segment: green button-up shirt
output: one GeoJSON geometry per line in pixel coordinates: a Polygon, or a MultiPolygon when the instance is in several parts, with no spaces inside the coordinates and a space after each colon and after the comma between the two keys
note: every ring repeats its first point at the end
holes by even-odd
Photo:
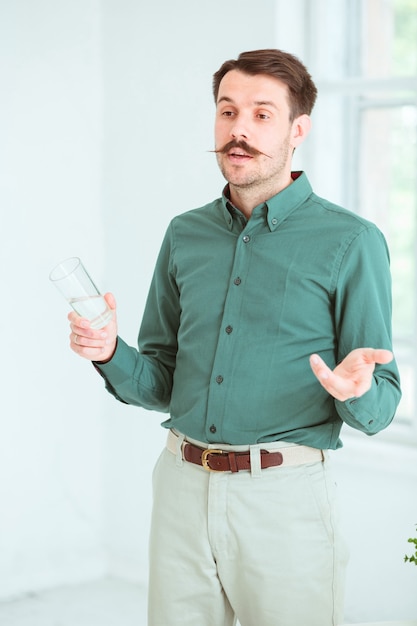
{"type": "Polygon", "coordinates": [[[162,426],[176,429],[189,437],[212,443],[248,444],[281,440],[323,448],[338,448],[341,444],[339,436],[343,422],[368,434],[374,434],[387,426],[392,420],[401,395],[396,363],[376,366],[371,390],[361,397],[342,402],[336,400],[323,389],[310,369],[309,356],[317,352],[332,369],[355,347],[391,348],[391,291],[388,250],[383,236],[374,224],[315,195],[305,174],[294,173],[292,184],[265,203],[256,207],[248,221],[230,203],[226,195],[203,207],[183,214],[173,219],[167,230],[157,262],[139,334],[138,351],[119,338],[116,352],[109,363],[98,365],[109,391],[124,402],[171,414],[162,426]]]}

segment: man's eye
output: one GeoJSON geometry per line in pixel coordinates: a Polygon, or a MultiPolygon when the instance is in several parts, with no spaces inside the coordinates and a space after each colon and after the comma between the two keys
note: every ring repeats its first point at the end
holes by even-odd
{"type": "Polygon", "coordinates": [[[269,115],[263,113],[259,113],[258,116],[261,119],[265,120],[269,119],[269,115]]]}
{"type": "Polygon", "coordinates": [[[234,113],[233,111],[223,111],[222,115],[227,117],[231,117],[234,113]]]}

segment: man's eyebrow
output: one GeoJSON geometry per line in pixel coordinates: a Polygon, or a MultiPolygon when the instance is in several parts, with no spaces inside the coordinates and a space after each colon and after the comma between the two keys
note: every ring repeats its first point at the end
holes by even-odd
{"type": "Polygon", "coordinates": [[[224,101],[224,102],[233,103],[233,100],[230,98],[226,96],[222,96],[217,100],[217,104],[219,104],[224,101]]]}
{"type": "MultiPolygon", "coordinates": [[[[265,100],[261,100],[259,101],[255,101],[252,103],[256,106],[269,106],[278,109],[277,105],[272,101],[265,100]]],[[[234,100],[231,98],[227,96],[223,96],[218,99],[217,104],[219,104],[222,102],[226,102],[232,104],[234,104],[234,100]]]]}
{"type": "Polygon", "coordinates": [[[274,102],[273,101],[263,100],[261,101],[256,101],[253,103],[257,106],[267,106],[272,107],[276,109],[278,108],[274,102]]]}

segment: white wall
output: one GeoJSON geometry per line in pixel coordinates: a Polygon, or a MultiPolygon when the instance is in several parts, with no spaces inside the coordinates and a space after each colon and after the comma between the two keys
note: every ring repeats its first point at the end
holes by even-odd
{"type": "MultiPolygon", "coordinates": [[[[128,342],[134,343],[156,254],[170,217],[218,196],[223,185],[211,149],[214,106],[211,99],[211,76],[223,60],[247,48],[278,46],[299,54],[307,62],[302,0],[290,3],[262,0],[262,12],[252,0],[213,0],[205,5],[191,0],[148,2],[141,0],[17,0],[0,5],[0,57],[2,61],[1,174],[1,283],[5,292],[1,314],[3,391],[0,404],[0,598],[48,586],[97,577],[109,571],[136,580],[146,581],[151,470],[165,436],[159,424],[164,417],[120,404],[104,392],[102,382],[88,363],[80,360],[67,349],[66,305],[48,283],[47,274],[54,263],[66,256],[79,253],[103,290],[112,289],[119,303],[120,332],[128,342]]],[[[348,616],[351,621],[415,617],[417,613],[415,586],[417,567],[401,563],[416,522],[416,452],[362,437],[346,439],[346,447],[332,456],[340,487],[343,516],[352,555],[348,583],[348,616]]],[[[309,146],[297,155],[296,167],[302,167],[309,146]]]]}
{"type": "Polygon", "coordinates": [[[344,534],[350,550],[350,559],[347,578],[346,601],[346,618],[349,623],[417,619],[417,568],[414,564],[404,563],[404,555],[413,553],[412,545],[407,542],[408,538],[416,536],[417,512],[416,488],[417,484],[417,450],[415,446],[395,443],[388,439],[389,430],[382,434],[369,438],[346,427],[341,431],[345,447],[331,454],[338,487],[344,534]]]}
{"type": "Polygon", "coordinates": [[[101,215],[101,175],[102,99],[100,61],[99,6],[96,0],[74,0],[67,2],[18,0],[0,5],[1,111],[1,196],[0,263],[2,294],[1,320],[2,386],[0,418],[0,593],[2,597],[39,587],[99,575],[104,571],[106,558],[102,538],[102,394],[97,385],[92,384],[89,366],[76,360],[67,347],[67,307],[47,281],[49,270],[62,257],[80,253],[100,281],[103,277],[104,233],[101,215]]]}

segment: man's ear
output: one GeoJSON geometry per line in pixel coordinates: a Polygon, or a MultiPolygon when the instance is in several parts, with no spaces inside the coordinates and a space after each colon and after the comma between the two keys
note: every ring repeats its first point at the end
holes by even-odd
{"type": "Polygon", "coordinates": [[[293,124],[292,123],[291,139],[291,143],[294,149],[300,145],[305,139],[309,133],[311,129],[312,124],[311,119],[306,113],[294,119],[293,124]]]}

